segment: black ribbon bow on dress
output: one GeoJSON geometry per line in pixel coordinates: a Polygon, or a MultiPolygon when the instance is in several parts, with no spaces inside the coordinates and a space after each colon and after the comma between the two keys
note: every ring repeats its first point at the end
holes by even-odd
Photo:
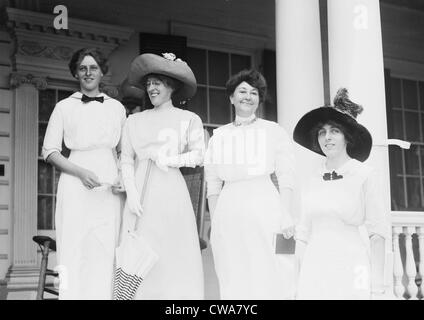
{"type": "Polygon", "coordinates": [[[323,180],[327,181],[331,180],[335,180],[342,179],[343,177],[342,175],[338,175],[334,170],[332,173],[324,173],[323,178],[323,180]]]}
{"type": "Polygon", "coordinates": [[[104,97],[103,96],[99,97],[90,97],[84,94],[83,94],[81,98],[81,100],[83,103],[87,103],[93,101],[97,101],[101,103],[105,102],[104,101],[104,97]]]}

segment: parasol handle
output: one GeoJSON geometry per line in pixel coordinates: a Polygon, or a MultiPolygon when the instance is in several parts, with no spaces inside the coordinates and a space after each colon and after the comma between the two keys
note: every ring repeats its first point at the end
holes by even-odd
{"type": "MultiPolygon", "coordinates": [[[[152,160],[150,159],[149,158],[146,170],[146,172],[143,185],[141,194],[140,198],[140,202],[141,206],[143,206],[144,198],[148,184],[150,174],[152,165],[152,160]]],[[[136,219],[134,227],[134,232],[136,232],[137,231],[140,218],[141,217],[137,216],[136,219]]]]}

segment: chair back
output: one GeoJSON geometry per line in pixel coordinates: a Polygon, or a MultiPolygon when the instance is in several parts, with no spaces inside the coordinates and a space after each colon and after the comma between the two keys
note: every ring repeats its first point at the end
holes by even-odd
{"type": "MultiPolygon", "coordinates": [[[[204,173],[204,166],[196,166],[195,168],[185,167],[181,167],[180,170],[183,175],[187,185],[192,203],[194,212],[196,217],[197,228],[199,235],[203,234],[204,224],[204,218],[206,207],[206,183],[204,173]]],[[[204,132],[205,138],[206,147],[209,140],[209,133],[205,128],[204,132]]]]}

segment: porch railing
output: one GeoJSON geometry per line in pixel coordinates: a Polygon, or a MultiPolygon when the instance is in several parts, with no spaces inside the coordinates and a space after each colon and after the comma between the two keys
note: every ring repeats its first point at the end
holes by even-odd
{"type": "Polygon", "coordinates": [[[424,212],[392,212],[393,269],[393,287],[394,293],[398,298],[415,300],[419,299],[423,299],[424,289],[422,285],[422,281],[424,274],[424,212]]]}

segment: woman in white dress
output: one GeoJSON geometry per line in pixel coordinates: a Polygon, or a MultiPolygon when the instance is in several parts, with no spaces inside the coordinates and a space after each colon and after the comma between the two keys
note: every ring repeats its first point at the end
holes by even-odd
{"type": "Polygon", "coordinates": [[[58,185],[56,210],[55,214],[58,269],[60,273],[59,299],[112,299],[112,292],[114,254],[119,230],[120,198],[111,191],[118,177],[117,154],[116,149],[120,140],[121,130],[126,118],[125,108],[120,102],[99,91],[99,84],[103,75],[107,72],[106,60],[98,49],[84,48],[74,54],[69,64],[71,73],[80,82],[80,91],[58,102],[50,117],[44,140],[42,152],[44,159],[62,171],[58,185]],[[69,158],[65,158],[61,153],[62,141],[71,152],[69,158]]]}
{"type": "Polygon", "coordinates": [[[342,88],[338,91],[334,101],[334,106],[325,106],[310,111],[300,119],[294,130],[294,140],[303,146],[326,157],[322,165],[306,184],[302,194],[302,215],[300,223],[296,228],[296,254],[300,264],[300,271],[297,295],[297,299],[370,299],[372,294],[376,297],[384,292],[384,275],[385,243],[389,230],[386,214],[379,191],[379,181],[372,168],[363,163],[369,156],[372,145],[372,138],[368,130],[356,121],[357,115],[361,113],[363,108],[349,100],[346,89],[342,88]],[[370,252],[368,252],[366,238],[360,236],[359,226],[365,226],[368,232],[370,252]]]}
{"type": "Polygon", "coordinates": [[[128,77],[130,85],[142,87],[154,108],[130,115],[124,127],[121,153],[123,182],[128,196],[123,217],[123,232],[133,231],[136,215],[140,216],[138,231],[157,254],[159,259],[142,283],[136,294],[135,299],[203,299],[204,293],[202,261],[194,212],[186,183],[179,169],[181,167],[194,167],[203,163],[205,147],[202,120],[192,112],[175,107],[172,101],[179,102],[193,97],[197,88],[195,76],[188,65],[171,54],[164,54],[164,57],[147,53],[136,57],[132,63],[128,77]],[[153,161],[142,208],[139,202],[149,158],[153,161]]]}
{"type": "Polygon", "coordinates": [[[260,73],[254,70],[243,70],[229,79],[226,85],[229,98],[235,109],[235,121],[215,130],[209,142],[205,163],[208,202],[211,216],[211,243],[216,271],[219,281],[220,295],[222,299],[289,299],[294,297],[294,258],[275,255],[274,234],[283,232],[286,237],[290,237],[294,230],[289,210],[291,205],[292,192],[294,181],[294,158],[291,140],[284,129],[274,122],[256,118],[255,111],[266,96],[266,81],[260,73]],[[274,171],[278,180],[279,192],[271,180],[271,175],[274,171]]]}

